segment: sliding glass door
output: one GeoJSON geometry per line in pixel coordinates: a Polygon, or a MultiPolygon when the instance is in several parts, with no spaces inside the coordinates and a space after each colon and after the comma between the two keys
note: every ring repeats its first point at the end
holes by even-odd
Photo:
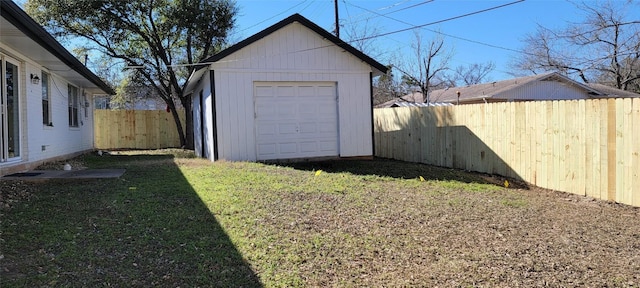
{"type": "Polygon", "coordinates": [[[20,127],[19,102],[18,61],[11,59],[0,54],[1,63],[0,68],[0,79],[1,83],[0,88],[0,140],[0,162],[6,162],[20,157],[20,127]]]}

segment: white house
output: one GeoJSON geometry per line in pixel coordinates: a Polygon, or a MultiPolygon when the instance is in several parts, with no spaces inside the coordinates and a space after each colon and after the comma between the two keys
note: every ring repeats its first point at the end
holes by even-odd
{"type": "Polygon", "coordinates": [[[299,14],[295,14],[201,62],[202,66],[190,76],[184,94],[193,96],[194,138],[196,154],[213,160],[252,161],[336,157],[371,157],[373,153],[372,104],[372,78],[386,72],[386,67],[341,40],[299,14]]]}
{"type": "Polygon", "coordinates": [[[0,176],[31,169],[44,162],[71,157],[93,149],[93,95],[115,94],[112,88],[89,70],[19,7],[13,1],[0,1],[0,71],[1,78],[0,117],[0,176]]]}

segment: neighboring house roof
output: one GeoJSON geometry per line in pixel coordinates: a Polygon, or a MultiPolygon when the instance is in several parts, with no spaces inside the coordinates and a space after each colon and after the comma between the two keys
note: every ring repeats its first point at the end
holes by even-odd
{"type": "Polygon", "coordinates": [[[640,94],[629,91],[623,90],[613,87],[597,83],[588,83],[586,85],[602,93],[604,97],[640,97],[640,94]]]}
{"type": "Polygon", "coordinates": [[[392,104],[388,107],[426,107],[447,106],[453,106],[453,104],[451,103],[429,103],[411,102],[397,101],[392,104]]]}
{"type": "Polygon", "coordinates": [[[376,105],[375,108],[401,107],[420,107],[441,106],[450,106],[454,104],[449,103],[437,102],[425,103],[421,92],[413,92],[399,98],[393,99],[383,103],[376,105]]]}
{"type": "Polygon", "coordinates": [[[112,94],[116,94],[112,87],[107,84],[85,66],[67,50],[51,35],[16,4],[12,1],[0,0],[0,38],[1,42],[22,53],[49,69],[75,84],[80,84],[85,88],[99,88],[103,93],[112,94]],[[33,42],[37,43],[41,47],[34,47],[33,42]]]}
{"type": "MultiPolygon", "coordinates": [[[[460,94],[459,102],[474,101],[482,99],[514,100],[514,91],[528,85],[532,85],[537,82],[544,81],[554,81],[573,86],[583,91],[587,94],[597,96],[603,94],[598,91],[583,84],[575,81],[567,77],[555,72],[543,74],[523,77],[488,83],[467,86],[465,87],[454,87],[445,89],[435,90],[431,92],[430,97],[431,101],[435,101],[450,102],[454,103],[458,101],[458,91],[460,94]]],[[[541,100],[539,99],[531,99],[519,98],[516,100],[541,100]]]]}

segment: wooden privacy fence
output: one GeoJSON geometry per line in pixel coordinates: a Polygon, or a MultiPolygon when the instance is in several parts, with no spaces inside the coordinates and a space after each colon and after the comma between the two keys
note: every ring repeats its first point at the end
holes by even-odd
{"type": "Polygon", "coordinates": [[[512,102],[423,108],[413,107],[374,109],[375,156],[506,176],[520,179],[537,186],[636,206],[640,206],[640,98],[620,98],[593,100],[512,102]]]}
{"type": "MultiPolygon", "coordinates": [[[[172,114],[162,110],[94,110],[94,144],[96,149],[156,149],[174,147],[180,147],[180,142],[179,137],[172,114]]],[[[184,130],[185,114],[183,110],[178,110],[184,130]]]]}

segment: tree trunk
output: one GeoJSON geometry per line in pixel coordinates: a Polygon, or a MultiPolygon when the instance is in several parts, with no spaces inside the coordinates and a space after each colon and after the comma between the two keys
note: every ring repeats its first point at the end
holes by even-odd
{"type": "Polygon", "coordinates": [[[192,103],[192,96],[183,97],[181,101],[184,108],[185,114],[185,128],[186,126],[185,133],[185,149],[194,149],[194,139],[193,135],[194,129],[193,125],[194,121],[193,122],[192,103]]]}
{"type": "Polygon", "coordinates": [[[174,104],[173,101],[169,101],[171,102],[168,102],[169,108],[174,120],[178,134],[180,138],[180,144],[181,148],[182,148],[186,147],[186,139],[185,135],[184,130],[182,127],[180,119],[178,113],[174,104]]]}

